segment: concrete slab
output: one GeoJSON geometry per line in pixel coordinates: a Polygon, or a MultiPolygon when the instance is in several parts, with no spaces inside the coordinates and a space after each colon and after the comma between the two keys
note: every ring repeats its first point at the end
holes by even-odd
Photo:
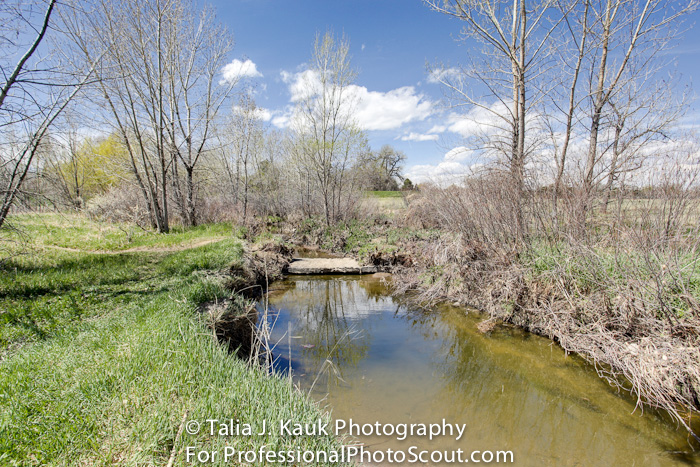
{"type": "Polygon", "coordinates": [[[296,258],[288,265],[287,274],[371,274],[377,272],[376,266],[361,266],[355,259],[349,258],[296,258]]]}

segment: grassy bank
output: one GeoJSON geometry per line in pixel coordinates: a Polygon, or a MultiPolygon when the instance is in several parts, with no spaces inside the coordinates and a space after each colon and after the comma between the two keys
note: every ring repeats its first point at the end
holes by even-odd
{"type": "MultiPolygon", "coordinates": [[[[281,380],[261,373],[233,356],[218,343],[199,310],[199,304],[231,295],[219,279],[242,261],[243,243],[220,225],[156,236],[144,234],[141,240],[119,238],[119,227],[83,220],[46,231],[41,226],[66,221],[52,216],[27,216],[13,219],[15,225],[24,226],[21,243],[9,242],[19,237],[4,238],[16,254],[3,263],[0,278],[0,338],[3,359],[0,368],[0,464],[6,465],[165,465],[174,456],[174,465],[185,465],[185,446],[223,451],[225,444],[240,449],[256,449],[265,444],[270,451],[291,448],[325,449],[338,443],[329,437],[284,438],[275,433],[262,437],[210,437],[203,431],[194,437],[181,430],[183,420],[232,419],[258,427],[264,419],[268,425],[287,418],[312,423],[322,416],[318,408],[281,380]],[[64,249],[129,249],[147,244],[148,250],[116,254],[69,251],[64,249]],[[205,240],[213,240],[204,246],[191,246],[205,240]]],[[[225,465],[222,459],[210,465],[225,465]]]]}

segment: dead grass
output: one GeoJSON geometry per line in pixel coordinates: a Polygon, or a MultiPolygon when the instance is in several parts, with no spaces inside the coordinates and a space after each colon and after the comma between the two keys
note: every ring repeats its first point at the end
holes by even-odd
{"type": "Polygon", "coordinates": [[[422,196],[411,204],[404,220],[408,225],[441,229],[442,235],[402,244],[398,250],[411,259],[411,266],[394,266],[396,293],[410,293],[427,306],[443,299],[468,304],[486,311],[491,318],[482,325],[486,333],[494,320],[501,320],[555,340],[567,351],[576,352],[593,363],[601,376],[618,387],[631,392],[638,398],[638,407],[651,406],[666,410],[699,441],[691,421],[700,409],[700,239],[700,227],[695,213],[700,212],[700,202],[690,190],[678,190],[672,186],[659,188],[657,199],[614,199],[604,213],[599,204],[583,225],[575,212],[576,198],[561,199],[559,216],[554,218],[547,195],[535,195],[524,203],[528,229],[522,240],[518,238],[508,192],[496,179],[473,180],[463,187],[423,189],[422,196]]]}
{"type": "Polygon", "coordinates": [[[609,283],[606,289],[594,288],[586,289],[575,272],[551,271],[547,274],[533,275],[531,269],[519,263],[515,257],[501,251],[490,251],[482,245],[455,237],[412,246],[410,255],[415,263],[410,267],[397,267],[394,271],[393,285],[397,294],[409,293],[425,306],[444,300],[466,303],[483,310],[491,316],[480,325],[481,332],[488,333],[499,319],[557,341],[565,350],[577,353],[593,363],[600,375],[616,386],[636,394],[641,408],[644,404],[664,409],[693,434],[690,418],[700,407],[700,355],[697,350],[700,346],[700,310],[693,308],[674,327],[658,314],[654,301],[659,299],[644,294],[643,290],[632,287],[625,288],[609,283]]]}

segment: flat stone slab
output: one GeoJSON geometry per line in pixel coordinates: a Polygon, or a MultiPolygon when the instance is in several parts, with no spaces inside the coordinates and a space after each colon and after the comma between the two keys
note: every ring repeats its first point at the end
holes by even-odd
{"type": "Polygon", "coordinates": [[[371,274],[377,272],[377,268],[373,266],[361,266],[355,259],[349,258],[294,258],[287,268],[287,274],[371,274]]]}

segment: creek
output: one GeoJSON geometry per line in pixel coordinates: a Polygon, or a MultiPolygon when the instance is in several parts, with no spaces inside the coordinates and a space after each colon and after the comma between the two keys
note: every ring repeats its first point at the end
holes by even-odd
{"type": "Polygon", "coordinates": [[[370,424],[429,424],[445,422],[466,426],[464,436],[457,442],[454,436],[410,436],[401,441],[394,436],[376,435],[355,437],[370,450],[404,450],[413,445],[425,450],[513,451],[516,466],[555,466],[669,466],[700,465],[700,456],[691,449],[686,431],[672,422],[665,413],[635,407],[636,400],[626,393],[617,391],[597,375],[593,366],[547,339],[511,327],[499,326],[487,334],[480,333],[475,325],[485,318],[477,312],[445,305],[427,311],[407,305],[405,300],[391,296],[385,282],[375,276],[292,276],[273,284],[258,309],[261,314],[267,305],[276,368],[281,374],[291,376],[298,386],[330,410],[332,418],[370,424]]]}

